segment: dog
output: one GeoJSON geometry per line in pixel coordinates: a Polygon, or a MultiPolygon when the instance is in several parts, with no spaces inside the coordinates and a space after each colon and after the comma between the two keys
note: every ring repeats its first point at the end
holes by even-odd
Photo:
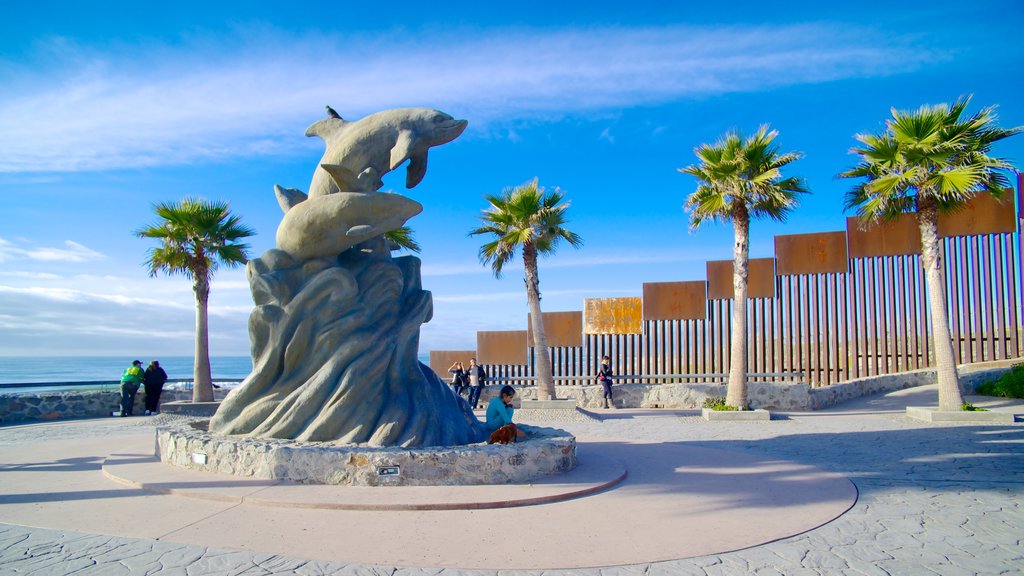
{"type": "Polygon", "coordinates": [[[502,444],[517,443],[517,427],[513,424],[508,424],[492,432],[488,440],[488,444],[502,444]]]}

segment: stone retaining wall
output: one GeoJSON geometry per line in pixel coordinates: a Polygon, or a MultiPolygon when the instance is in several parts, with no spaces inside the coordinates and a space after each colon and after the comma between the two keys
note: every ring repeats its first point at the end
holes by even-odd
{"type": "MultiPolygon", "coordinates": [[[[849,400],[864,396],[895,391],[918,386],[935,384],[937,380],[937,371],[933,368],[914,371],[863,378],[810,390],[810,404],[807,409],[818,410],[835,406],[849,400]]],[[[998,379],[1009,370],[1012,365],[1021,363],[1021,359],[1012,359],[958,366],[958,370],[962,389],[967,393],[974,393],[981,384],[998,379]]]]}
{"type": "Polygon", "coordinates": [[[213,435],[203,429],[209,420],[194,420],[174,426],[158,427],[156,434],[158,455],[165,463],[189,469],[270,480],[283,479],[301,483],[370,486],[461,485],[525,483],[548,475],[567,472],[576,466],[576,439],[562,429],[522,426],[528,437],[526,441],[508,445],[471,444],[461,446],[411,449],[398,447],[386,448],[213,435]],[[389,468],[398,474],[380,475],[381,468],[389,468]]]}
{"type": "MultiPolygon", "coordinates": [[[[62,391],[35,393],[10,393],[0,394],[0,423],[4,423],[39,420],[110,417],[112,412],[120,410],[120,388],[112,386],[110,390],[70,391],[62,391]]],[[[161,396],[161,403],[182,400],[192,400],[192,390],[165,389],[161,396]]],[[[133,413],[140,416],[144,413],[144,395],[141,388],[136,396],[133,413]]],[[[227,394],[225,390],[215,390],[215,396],[221,399],[227,394]]]]}
{"type": "MultiPolygon", "coordinates": [[[[820,388],[812,388],[804,383],[749,383],[748,394],[751,407],[775,410],[817,410],[831,407],[854,398],[935,383],[937,377],[934,368],[858,379],[820,388]]],[[[48,419],[106,417],[119,408],[120,391],[113,389],[106,391],[70,391],[30,394],[10,393],[0,394],[0,423],[48,419]]],[[[615,404],[621,408],[654,408],[699,409],[707,397],[725,397],[725,384],[616,384],[614,388],[615,404]]],[[[1013,365],[1022,362],[1021,358],[958,366],[964,391],[974,392],[981,383],[997,379],[1013,365]]],[[[599,408],[603,406],[601,385],[583,386],[556,386],[556,396],[560,398],[575,398],[580,408],[599,408]]],[[[166,389],[160,401],[191,400],[191,391],[166,389]]],[[[481,408],[500,391],[501,385],[486,386],[481,396],[481,408]]],[[[521,398],[535,399],[537,389],[533,386],[515,386],[521,398]]],[[[143,414],[143,395],[141,390],[136,397],[135,414],[143,414]]],[[[227,390],[215,390],[215,399],[222,400],[227,390]]]]}

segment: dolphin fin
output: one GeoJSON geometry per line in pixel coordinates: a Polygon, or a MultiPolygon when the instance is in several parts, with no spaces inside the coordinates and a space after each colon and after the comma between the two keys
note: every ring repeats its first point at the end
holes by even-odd
{"type": "Polygon", "coordinates": [[[375,227],[371,225],[363,224],[365,225],[358,225],[350,227],[346,233],[346,236],[353,236],[368,235],[374,232],[375,227]]]}
{"type": "Polygon", "coordinates": [[[328,173],[337,185],[340,191],[352,191],[357,189],[356,185],[358,180],[358,176],[350,170],[339,164],[322,164],[319,166],[328,173]]]}
{"type": "Polygon", "coordinates": [[[307,195],[298,189],[285,188],[275,184],[274,187],[276,197],[281,208],[286,213],[293,207],[307,199],[307,195]]]}
{"type": "Polygon", "coordinates": [[[411,189],[420,183],[423,179],[425,175],[427,167],[427,152],[425,149],[422,153],[414,155],[410,157],[410,162],[407,168],[406,188],[411,189]]]}
{"type": "Polygon", "coordinates": [[[393,170],[408,158],[412,151],[415,139],[411,130],[404,129],[400,130],[394,146],[392,147],[390,155],[390,165],[389,170],[393,170]]]}

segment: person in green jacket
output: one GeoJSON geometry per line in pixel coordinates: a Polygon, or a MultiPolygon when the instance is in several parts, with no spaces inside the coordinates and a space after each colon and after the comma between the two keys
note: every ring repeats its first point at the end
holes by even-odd
{"type": "MultiPolygon", "coordinates": [[[[513,424],[512,420],[514,411],[513,402],[516,392],[512,386],[505,385],[501,390],[499,396],[491,399],[487,407],[485,423],[489,431],[493,432],[507,425],[513,424]]],[[[517,440],[521,440],[525,438],[525,433],[517,428],[516,433],[517,440]]]]}
{"type": "Polygon", "coordinates": [[[141,361],[135,360],[130,367],[125,369],[121,378],[121,407],[120,416],[124,417],[132,415],[133,407],[136,394],[144,378],[144,372],[141,366],[141,361]]]}

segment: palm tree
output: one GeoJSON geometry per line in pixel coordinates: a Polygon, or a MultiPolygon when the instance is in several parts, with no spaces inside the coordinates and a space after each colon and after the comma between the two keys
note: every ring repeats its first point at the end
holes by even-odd
{"type": "Polygon", "coordinates": [[[201,199],[187,198],[176,204],[167,202],[153,205],[159,221],[134,233],[137,237],[159,239],[160,245],[149,250],[146,263],[151,277],[162,271],[169,275],[181,274],[191,279],[196,300],[196,325],[193,402],[213,402],[213,394],[209,355],[208,316],[208,301],[211,278],[221,264],[231,268],[247,262],[248,245],[237,242],[256,233],[250,228],[240,224],[240,218],[230,214],[228,203],[222,202],[211,202],[201,199]]]}
{"type": "Polygon", "coordinates": [[[584,243],[581,237],[563,227],[567,222],[565,214],[570,202],[562,203],[563,195],[558,191],[546,192],[534,181],[505,190],[499,195],[484,196],[490,206],[480,217],[484,225],[470,232],[470,235],[491,234],[495,238],[480,247],[479,256],[481,263],[490,265],[496,277],[501,278],[503,268],[515,255],[517,248],[522,247],[527,298],[531,317],[536,356],[536,374],[539,400],[554,399],[554,386],[550,355],[542,319],[537,261],[538,254],[553,254],[560,240],[564,240],[577,249],[584,243]]]}
{"type": "Polygon", "coordinates": [[[838,176],[845,178],[862,178],[866,179],[846,194],[846,209],[856,208],[859,215],[871,220],[888,221],[903,213],[915,211],[922,242],[921,263],[925,273],[933,324],[933,337],[939,389],[939,411],[960,411],[963,401],[950,336],[944,287],[943,253],[937,231],[938,215],[962,208],[974,195],[986,192],[998,197],[1008,185],[1007,178],[995,169],[1011,168],[1006,161],[988,155],[993,143],[1018,133],[1023,128],[1002,129],[995,126],[994,107],[985,108],[973,116],[961,118],[970,100],[969,96],[960,98],[952,105],[923,106],[914,112],[893,110],[882,134],[857,134],[856,139],[863,145],[850,151],[860,156],[860,163],[838,176]]]}
{"type": "Polygon", "coordinates": [[[701,162],[678,170],[697,178],[697,190],[688,196],[685,206],[690,214],[690,228],[695,231],[705,220],[731,221],[734,229],[734,304],[733,308],[730,365],[726,403],[739,409],[747,408],[746,378],[747,352],[746,314],[749,241],[749,226],[751,217],[768,217],[781,222],[796,205],[798,193],[808,192],[802,181],[794,177],[783,178],[779,169],[802,157],[798,152],[780,154],[773,142],[778,133],[763,124],[755,134],[745,139],[736,131],[729,132],[714,145],[703,144],[693,151],[701,162]]]}
{"type": "Polygon", "coordinates": [[[410,250],[410,252],[419,253],[421,250],[421,246],[415,239],[413,230],[408,226],[401,227],[384,233],[384,237],[400,249],[410,250]]]}

